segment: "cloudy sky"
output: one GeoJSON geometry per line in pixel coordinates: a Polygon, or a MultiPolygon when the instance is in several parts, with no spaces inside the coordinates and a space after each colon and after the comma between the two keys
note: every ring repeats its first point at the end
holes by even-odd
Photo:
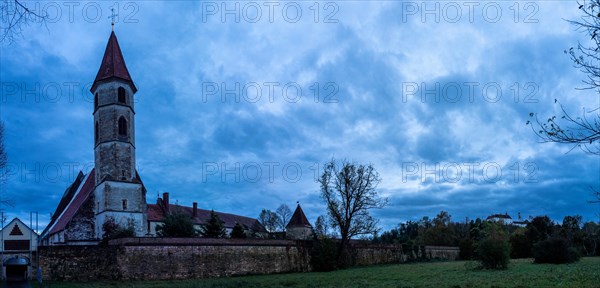
{"type": "Polygon", "coordinates": [[[586,76],[574,68],[565,50],[588,38],[564,20],[580,17],[576,1],[426,2],[374,1],[305,2],[165,1],[117,2],[60,2],[26,3],[51,17],[44,27],[36,23],[24,28],[22,37],[12,44],[2,43],[0,56],[2,91],[0,117],[5,124],[11,176],[1,188],[2,199],[12,199],[14,207],[2,206],[9,219],[16,216],[28,222],[30,211],[39,211],[40,226],[45,226],[66,188],[81,169],[86,173],[93,167],[93,104],[88,90],[98,70],[111,29],[109,14],[116,9],[115,30],[131,76],[139,90],[135,96],[137,167],[148,190],[148,203],[154,203],[158,193],[170,192],[172,201],[187,205],[196,200],[202,208],[256,217],[262,208],[275,209],[283,202],[293,208],[298,200],[311,222],[325,212],[315,179],[326,161],[333,159],[373,164],[380,174],[379,194],[390,198],[390,207],[373,212],[386,230],[401,222],[448,211],[455,221],[507,212],[515,218],[549,214],[555,221],[576,213],[597,222],[600,207],[589,204],[591,188],[600,189],[600,158],[563,145],[541,143],[527,123],[531,111],[543,119],[560,112],[556,99],[575,115],[600,105],[597,92],[576,90],[586,76]]]}

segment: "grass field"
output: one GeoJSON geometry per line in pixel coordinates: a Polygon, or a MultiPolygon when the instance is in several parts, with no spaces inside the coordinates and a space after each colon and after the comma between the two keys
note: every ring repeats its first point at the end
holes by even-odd
{"type": "Polygon", "coordinates": [[[507,270],[495,271],[474,269],[475,263],[462,261],[404,264],[367,267],[320,273],[299,273],[207,279],[171,281],[117,282],[89,283],[46,283],[45,287],[86,287],[90,288],[103,287],[232,287],[236,288],[257,287],[600,287],[600,258],[584,258],[578,263],[561,265],[533,264],[531,260],[513,260],[507,270]]]}

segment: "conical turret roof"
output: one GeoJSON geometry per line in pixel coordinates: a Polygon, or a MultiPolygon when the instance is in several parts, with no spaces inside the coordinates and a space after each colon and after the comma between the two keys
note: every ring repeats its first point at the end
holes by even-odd
{"type": "Polygon", "coordinates": [[[302,209],[298,203],[297,207],[290,220],[286,227],[286,228],[295,227],[312,227],[312,226],[306,217],[302,209]]]}
{"type": "Polygon", "coordinates": [[[93,84],[90,90],[93,91],[98,83],[99,82],[113,78],[117,78],[129,82],[132,88],[134,93],[137,91],[126,66],[117,38],[113,30],[109,38],[102,61],[101,65],[93,84]]]}

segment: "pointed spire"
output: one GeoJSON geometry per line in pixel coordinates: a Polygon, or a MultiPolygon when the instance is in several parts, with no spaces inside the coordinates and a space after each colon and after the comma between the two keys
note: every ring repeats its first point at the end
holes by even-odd
{"type": "Polygon", "coordinates": [[[312,226],[306,217],[299,203],[298,203],[297,207],[295,211],[290,219],[289,223],[286,226],[286,228],[293,227],[312,227],[312,226]]]}
{"type": "Polygon", "coordinates": [[[114,8],[111,8],[111,16],[108,17],[111,18],[111,24],[113,33],[114,31],[115,17],[119,15],[114,13],[114,8]]]}
{"type": "Polygon", "coordinates": [[[114,32],[115,31],[111,32],[99,70],[92,86],[90,90],[93,91],[98,82],[112,78],[118,78],[127,81],[132,87],[134,94],[137,90],[132,80],[125,63],[119,44],[114,32]]]}

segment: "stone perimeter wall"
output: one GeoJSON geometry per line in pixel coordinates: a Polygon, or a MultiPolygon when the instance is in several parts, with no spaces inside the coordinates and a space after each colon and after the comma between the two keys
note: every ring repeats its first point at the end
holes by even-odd
{"type": "MultiPolygon", "coordinates": [[[[156,280],[202,278],[254,274],[266,274],[290,272],[304,272],[311,271],[310,262],[310,242],[283,240],[178,238],[126,238],[111,241],[108,246],[53,246],[39,247],[41,268],[44,280],[65,281],[130,280],[156,280]]],[[[354,261],[356,265],[368,265],[403,262],[405,259],[399,246],[360,245],[355,247],[354,261]]],[[[446,250],[441,247],[436,247],[436,251],[444,251],[446,256],[451,255],[446,259],[455,260],[459,252],[453,248],[446,250]]]]}

